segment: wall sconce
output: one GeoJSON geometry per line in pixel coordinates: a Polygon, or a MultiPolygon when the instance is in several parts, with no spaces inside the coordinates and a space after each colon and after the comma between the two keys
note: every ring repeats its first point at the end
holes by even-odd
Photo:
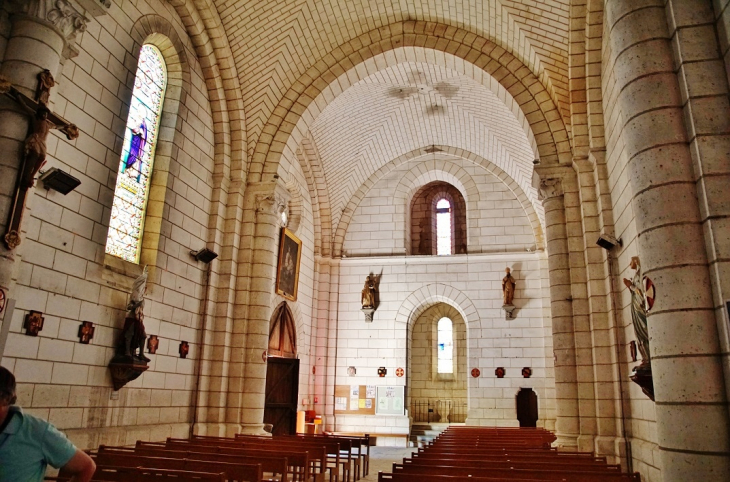
{"type": "Polygon", "coordinates": [[[604,249],[609,250],[613,248],[617,245],[622,247],[622,240],[614,237],[608,234],[602,233],[596,242],[596,244],[604,249]]]}
{"type": "Polygon", "coordinates": [[[207,264],[213,260],[218,257],[218,254],[211,250],[207,248],[203,248],[197,251],[190,251],[191,256],[197,261],[201,261],[207,264]]]}
{"type": "Polygon", "coordinates": [[[39,179],[47,190],[51,189],[59,192],[65,195],[72,191],[81,184],[81,181],[68,173],[54,167],[42,173],[39,179]]]}

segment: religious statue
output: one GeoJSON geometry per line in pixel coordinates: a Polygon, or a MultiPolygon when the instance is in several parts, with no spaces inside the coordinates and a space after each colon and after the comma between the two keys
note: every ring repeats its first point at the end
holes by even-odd
{"type": "Polygon", "coordinates": [[[506,307],[512,305],[516,284],[515,278],[511,275],[511,271],[508,266],[505,270],[506,275],[502,280],[503,299],[503,303],[506,307]]]}
{"type": "Polygon", "coordinates": [[[40,105],[47,106],[49,101],[50,94],[50,90],[56,85],[55,81],[50,71],[47,69],[38,74],[38,80],[39,80],[36,92],[36,100],[40,105]]]}
{"type": "Polygon", "coordinates": [[[46,143],[48,135],[51,129],[57,129],[64,133],[69,140],[77,139],[79,135],[79,130],[74,124],[57,124],[49,119],[50,110],[41,104],[35,112],[20,97],[19,99],[20,103],[29,113],[33,114],[30,124],[29,134],[25,141],[24,148],[25,159],[23,166],[21,182],[24,187],[29,188],[33,186],[35,176],[46,162],[47,147],[46,143]]]}
{"type": "Polygon", "coordinates": [[[368,275],[365,282],[364,287],[362,291],[362,308],[375,308],[375,294],[376,288],[374,278],[368,275]]]}
{"type": "Polygon", "coordinates": [[[143,350],[145,345],[146,335],[144,324],[144,312],[143,314],[148,273],[146,265],[143,272],[134,282],[127,309],[122,336],[118,349],[118,354],[128,357],[134,358],[148,363],[150,359],[144,356],[143,350]]]}
{"type": "Polygon", "coordinates": [[[638,257],[632,257],[630,266],[635,272],[631,280],[624,278],[623,282],[627,288],[631,291],[631,313],[632,321],[637,340],[638,349],[642,358],[642,365],[648,364],[650,361],[649,338],[648,334],[647,313],[646,299],[643,284],[640,262],[638,257]]]}

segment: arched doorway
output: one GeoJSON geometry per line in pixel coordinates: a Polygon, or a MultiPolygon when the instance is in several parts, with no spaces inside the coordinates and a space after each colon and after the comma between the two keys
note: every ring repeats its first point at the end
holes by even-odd
{"type": "Polygon", "coordinates": [[[273,425],[273,435],[285,435],[294,434],[296,430],[296,415],[298,399],[299,369],[299,360],[296,353],[296,331],[292,313],[286,302],[282,302],[274,311],[270,324],[269,343],[267,353],[266,393],[264,411],[264,423],[273,425]]]}

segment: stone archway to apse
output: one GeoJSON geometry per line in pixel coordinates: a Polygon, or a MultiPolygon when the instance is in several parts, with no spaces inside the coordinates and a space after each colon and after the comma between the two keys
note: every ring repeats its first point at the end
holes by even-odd
{"type": "Polygon", "coordinates": [[[476,307],[466,295],[457,289],[451,286],[439,283],[432,283],[424,286],[408,295],[401,305],[395,317],[395,332],[405,333],[407,338],[406,369],[406,406],[409,407],[411,417],[413,417],[413,399],[410,388],[412,384],[413,370],[412,350],[413,330],[416,323],[424,317],[428,317],[430,310],[433,317],[442,314],[447,317],[453,317],[452,321],[460,322],[463,327],[463,362],[457,369],[457,373],[461,371],[464,378],[464,407],[461,421],[467,421],[468,411],[472,391],[469,385],[471,383],[466,373],[470,364],[469,329],[479,327],[480,321],[476,307]]]}

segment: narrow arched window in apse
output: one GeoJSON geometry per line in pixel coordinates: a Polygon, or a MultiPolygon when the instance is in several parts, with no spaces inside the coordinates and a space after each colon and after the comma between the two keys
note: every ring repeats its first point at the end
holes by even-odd
{"type": "Polygon", "coordinates": [[[437,255],[452,255],[452,229],[451,204],[447,199],[443,198],[437,202],[436,209],[437,241],[437,255]]]}
{"type": "Polygon", "coordinates": [[[106,253],[133,263],[138,263],[141,251],[145,214],[148,198],[154,158],[167,80],[166,66],[161,53],[155,46],[146,44],[141,49],[125,132],[106,244],[106,253]]]}
{"type": "Polygon", "coordinates": [[[438,353],[438,362],[437,373],[453,373],[453,356],[454,352],[453,337],[453,322],[448,318],[444,317],[439,320],[437,325],[438,353]]]}

